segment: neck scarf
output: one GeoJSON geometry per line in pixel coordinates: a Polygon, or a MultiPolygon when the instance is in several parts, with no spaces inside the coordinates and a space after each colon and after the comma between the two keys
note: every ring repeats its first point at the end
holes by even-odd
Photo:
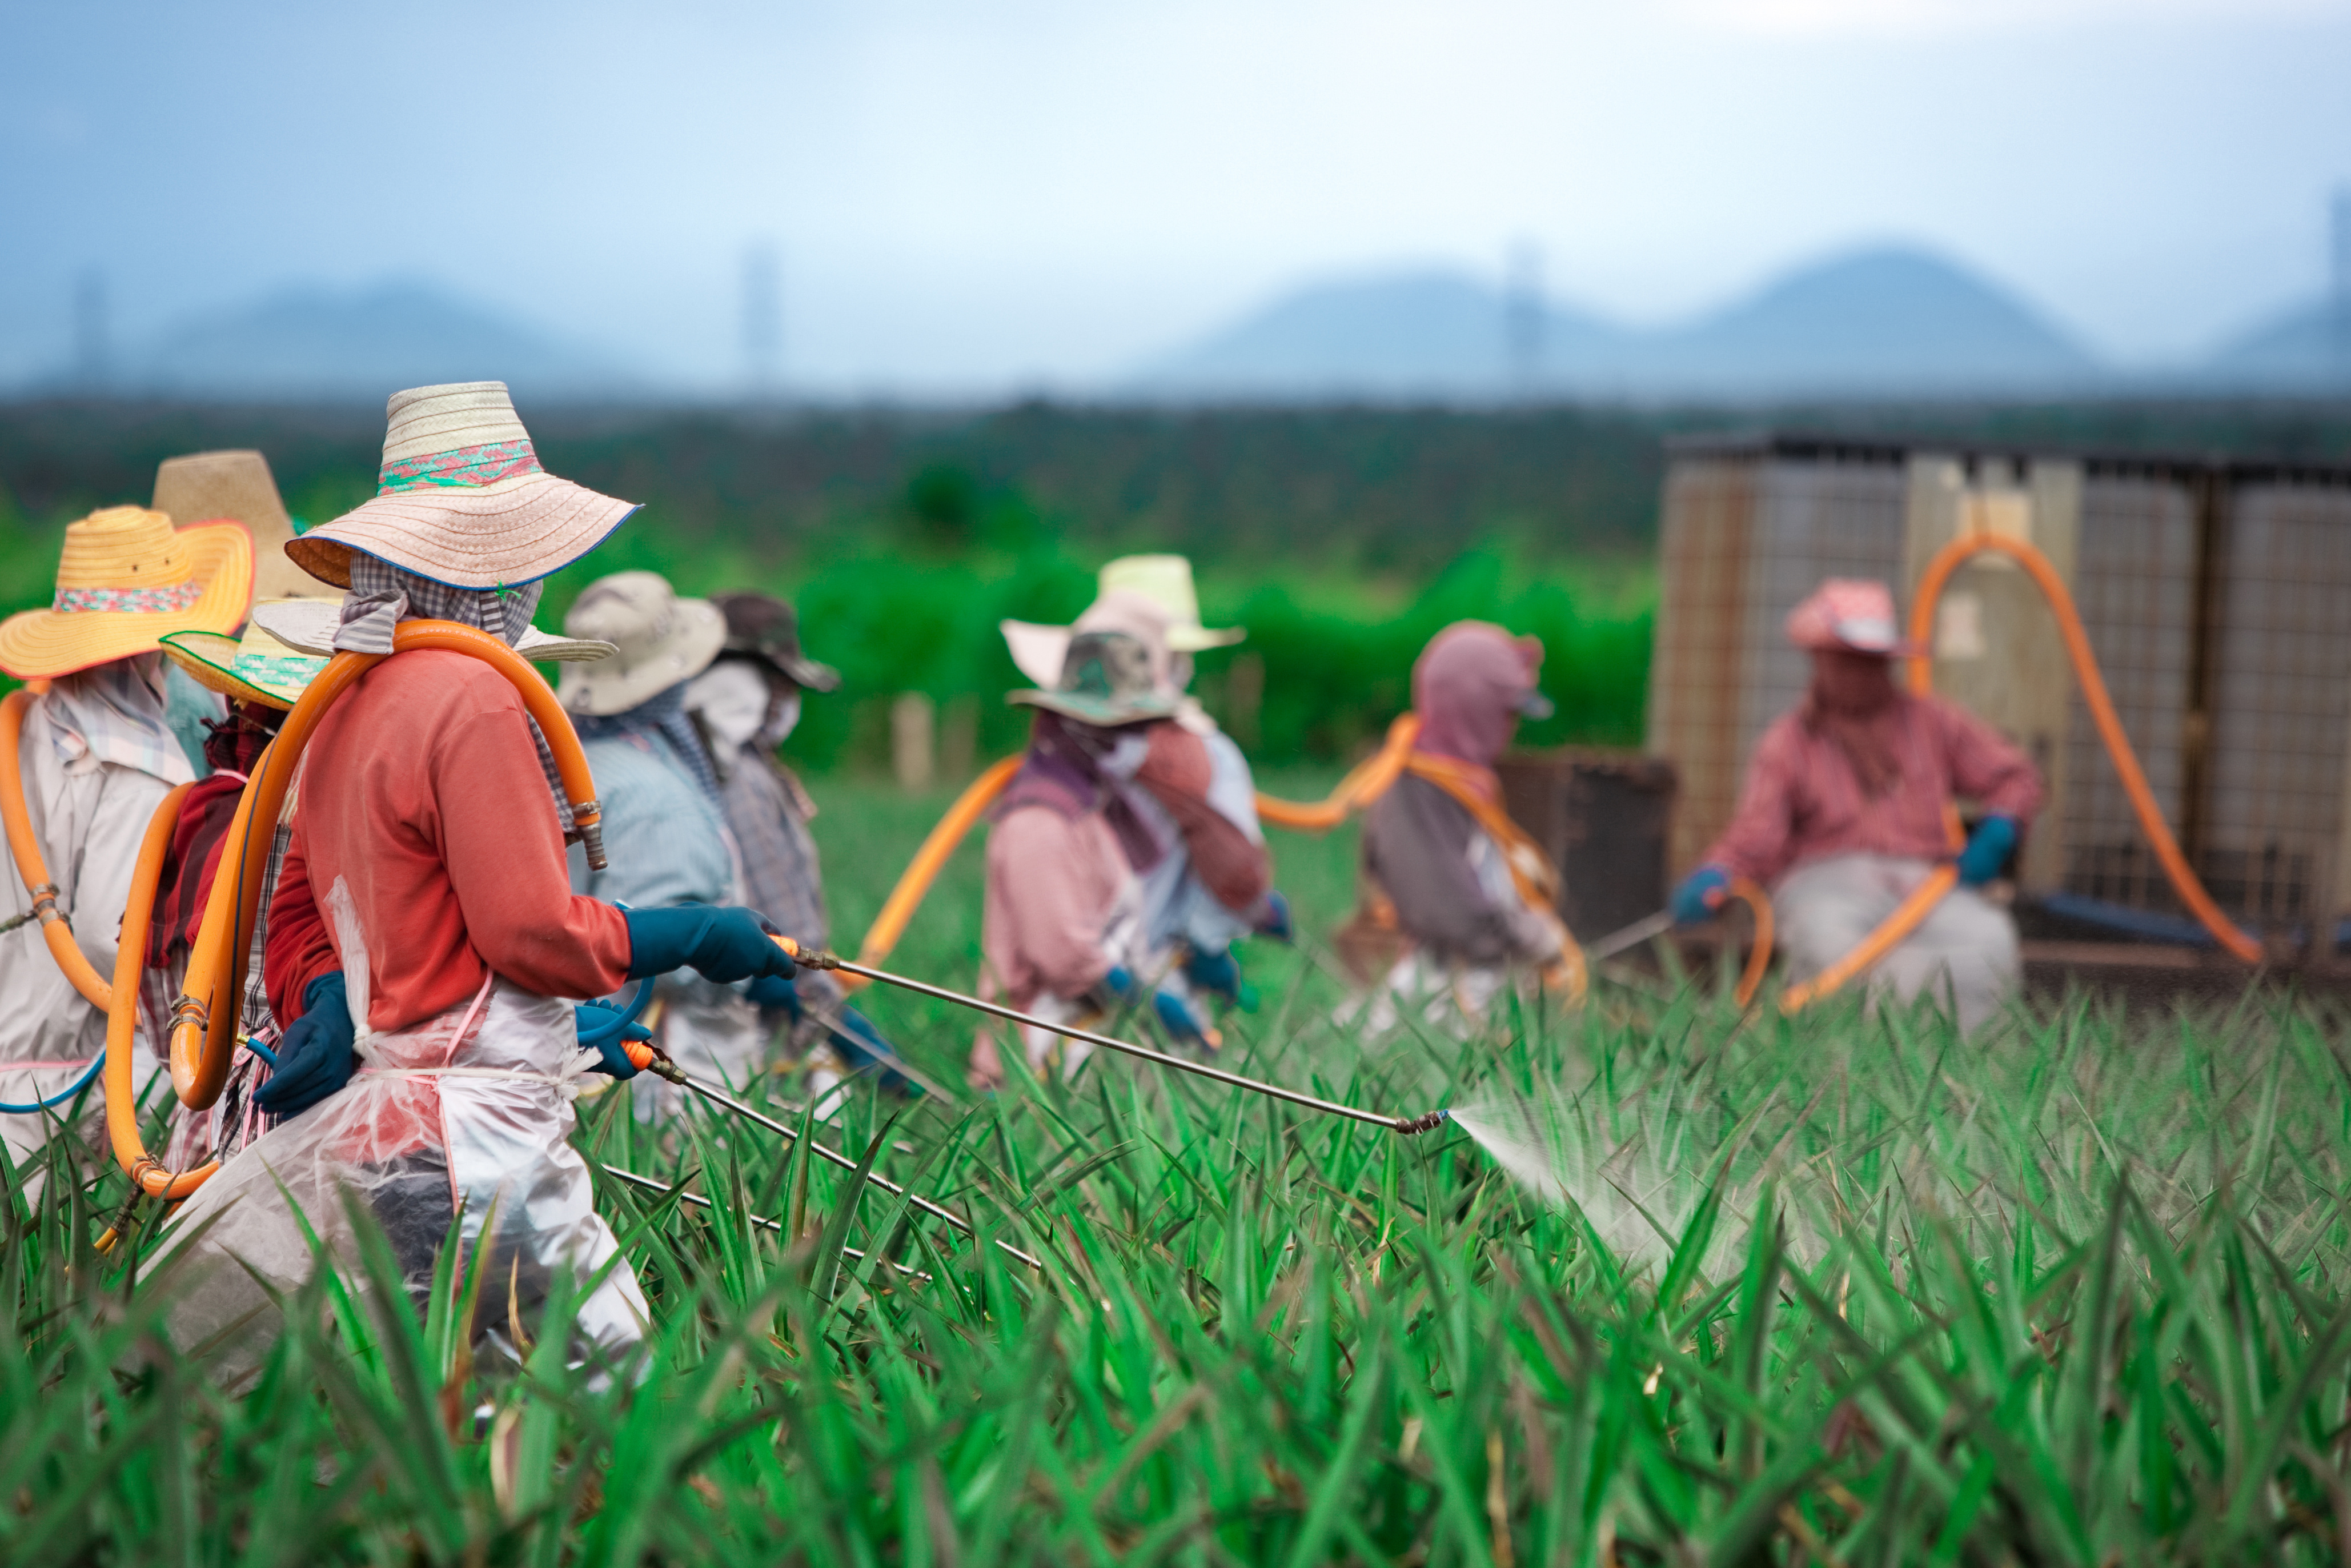
{"type": "Polygon", "coordinates": [[[87,757],[145,772],[171,785],[193,781],[194,770],[168,722],[162,653],[152,651],[56,678],[43,701],[57,751],[68,764],[87,757]]]}
{"type": "Polygon", "coordinates": [[[684,706],[699,725],[720,779],[730,779],[745,757],[756,754],[768,759],[796,726],[801,706],[798,686],[747,658],[724,655],[684,685],[684,706]]]}
{"type": "Polygon", "coordinates": [[[1876,800],[1891,793],[1901,781],[1902,770],[1888,717],[1903,698],[1886,669],[1871,677],[1817,669],[1802,706],[1802,722],[1810,732],[1831,742],[1848,761],[1865,800],[1876,800]]]}
{"type": "Polygon", "coordinates": [[[1071,821],[1097,810],[1102,813],[1131,867],[1139,873],[1150,871],[1167,852],[1119,786],[1138,769],[1148,748],[1147,725],[1105,729],[1075,722],[1050,711],[1040,711],[1034,720],[1030,745],[1021,766],[995,807],[995,819],[1025,806],[1043,806],[1071,821]]]}
{"type": "Polygon", "coordinates": [[[682,681],[635,707],[611,716],[574,716],[575,726],[583,739],[661,736],[668,740],[680,763],[697,786],[714,801],[721,800],[721,789],[708,753],[684,707],[686,684],[682,681]]]}
{"type": "MultiPolygon", "coordinates": [[[[471,590],[443,584],[356,550],[350,557],[350,590],[343,601],[341,623],[332,644],[338,650],[390,654],[396,623],[408,619],[446,620],[487,632],[511,647],[530,624],[544,589],[541,580],[509,589],[471,590]]],[[[574,831],[571,810],[550,750],[536,722],[526,716],[563,831],[568,839],[574,831]]]]}

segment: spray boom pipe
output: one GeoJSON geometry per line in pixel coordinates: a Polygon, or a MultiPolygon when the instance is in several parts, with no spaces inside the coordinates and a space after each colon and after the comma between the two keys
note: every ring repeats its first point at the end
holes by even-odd
{"type": "Polygon", "coordinates": [[[1414,1118],[1402,1118],[1369,1111],[1255,1080],[1099,1033],[1058,1023],[961,993],[871,967],[827,953],[804,950],[788,937],[776,938],[803,967],[847,973],[968,1008],[1014,1023],[1030,1027],[1327,1113],[1380,1126],[1408,1136],[1432,1130],[1447,1117],[1442,1110],[1414,1118]]]}

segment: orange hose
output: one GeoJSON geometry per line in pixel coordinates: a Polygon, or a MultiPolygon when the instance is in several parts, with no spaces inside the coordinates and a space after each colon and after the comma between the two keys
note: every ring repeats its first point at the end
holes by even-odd
{"type": "Polygon", "coordinates": [[[1350,771],[1321,803],[1290,802],[1260,793],[1256,796],[1257,810],[1262,823],[1295,831],[1320,834],[1331,831],[1384,794],[1405,769],[1419,731],[1420,722],[1416,713],[1407,712],[1393,722],[1381,748],[1350,771]]]}
{"type": "MultiPolygon", "coordinates": [[[[1912,617],[1912,636],[1923,643],[1931,636],[1936,605],[1951,575],[1969,557],[1988,551],[2004,554],[2018,561],[2039,587],[2055,614],[2083,695],[2147,840],[2177,894],[2224,948],[2249,965],[2262,961],[2261,945],[2238,928],[2215,904],[2178,846],[2118,718],[2069,591],[2049,559],[2027,543],[2003,536],[1981,532],[1952,542],[1933,557],[1921,579],[1912,617]]],[[[1931,659],[1923,655],[1910,659],[1912,684],[1922,694],[1931,689],[1931,659]]]]}
{"type": "MultiPolygon", "coordinates": [[[[266,867],[266,849],[303,749],[325,713],[363,673],[386,655],[339,653],[310,684],[254,768],[225,842],[235,847],[238,875],[217,874],[191,958],[183,994],[173,1007],[169,1053],[176,1092],[191,1109],[205,1109],[219,1096],[232,1057],[252,933],[266,867]],[[252,853],[255,832],[261,832],[262,854],[252,853]]],[[[407,621],[394,630],[394,653],[434,648],[464,653],[489,664],[514,686],[548,742],[592,866],[605,863],[592,777],[567,713],[534,667],[496,637],[470,627],[437,621],[407,621]]]]}
{"type": "Polygon", "coordinates": [[[193,785],[184,783],[169,791],[152,816],[136,861],[123,916],[108,1018],[103,1071],[104,1102],[108,1132],[115,1156],[140,1191],[149,1196],[176,1200],[189,1196],[218,1168],[218,1160],[186,1173],[172,1173],[147,1154],[141,1135],[132,1063],[141,970],[161,873],[184,800],[193,785]]]}
{"type": "Polygon", "coordinates": [[[1732,879],[1726,891],[1727,896],[1740,899],[1749,906],[1754,925],[1752,947],[1735,993],[1735,1004],[1742,1009],[1752,1004],[1768,973],[1776,938],[1775,920],[1769,897],[1763,889],[1750,879],[1740,877],[1732,879]]]}
{"type": "Polygon", "coordinates": [[[24,794],[19,758],[23,716],[32,698],[30,691],[19,690],[0,700],[0,820],[18,873],[31,895],[46,945],[54,959],[78,992],[101,1011],[110,1008],[111,990],[76,943],[68,920],[56,908],[57,887],[51,881],[39,843],[32,830],[24,794]]]}
{"type": "MultiPolygon", "coordinates": [[[[1021,766],[1022,757],[1017,754],[992,764],[959,797],[929,832],[891,893],[860,946],[857,961],[870,967],[880,967],[886,959],[936,878],[969,831],[1009,783],[1021,766]]],[[[843,993],[854,992],[868,983],[861,977],[841,974],[836,980],[843,993]]]]}

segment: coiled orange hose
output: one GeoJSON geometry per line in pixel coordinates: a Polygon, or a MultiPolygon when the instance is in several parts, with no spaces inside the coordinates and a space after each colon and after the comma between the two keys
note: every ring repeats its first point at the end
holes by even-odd
{"type": "Polygon", "coordinates": [[[21,689],[0,699],[0,819],[16,867],[32,897],[45,943],[63,973],[79,994],[102,1011],[110,1008],[111,990],[76,943],[68,920],[55,906],[58,889],[50,878],[38,840],[32,830],[23,788],[19,758],[23,716],[34,694],[21,689]]]}
{"type": "MultiPolygon", "coordinates": [[[[1920,579],[1911,614],[1910,637],[1923,647],[1930,643],[1941,594],[1958,568],[1977,553],[2004,553],[2018,562],[2039,588],[2055,616],[2082,694],[2144,832],[2177,894],[2224,948],[2248,965],[2261,962],[2262,947],[2219,910],[2179,850],[2119,721],[2070,592],[2052,562],[2030,543],[2001,535],[1977,532],[1949,543],[1931,559],[1920,579]]],[[[1835,991],[1872,967],[1913,933],[1959,882],[1955,865],[1939,865],[1886,920],[1850,953],[1808,982],[1789,988],[1782,998],[1782,1011],[1792,1013],[1835,991]]],[[[1907,660],[1912,686],[1922,695],[1931,692],[1931,654],[1921,653],[1907,660]]]]}

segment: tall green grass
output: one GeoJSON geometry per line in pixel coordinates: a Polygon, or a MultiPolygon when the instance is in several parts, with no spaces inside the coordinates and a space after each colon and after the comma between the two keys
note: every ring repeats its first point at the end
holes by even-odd
{"type": "MultiPolygon", "coordinates": [[[[88,1248],[120,1193],[69,1142],[53,1147],[41,1204],[14,1203],[0,1262],[0,1561],[14,1563],[2062,1563],[2340,1561],[2351,1519],[2344,1018],[2329,1006],[2261,993],[2229,1009],[2133,1015],[2077,997],[1963,1042],[1930,1017],[1739,1018],[1703,975],[1665,998],[1605,987],[1581,1016],[1511,1010],[1476,1038],[1369,1040],[1330,1020],[1339,990],[1314,946],[1252,956],[1265,1003],[1228,1021],[1229,1064],[1383,1111],[1530,1102],[1573,1134],[1569,1170],[1590,1215],[1540,1205],[1451,1127],[1415,1141],[1112,1059],[1061,1082],[888,1111],[862,1100],[820,1136],[972,1218],[973,1242],[762,1130],[701,1117],[656,1137],[627,1119],[620,1094],[586,1102],[580,1145],[599,1162],[688,1186],[707,1210],[611,1180],[601,1194],[655,1306],[651,1374],[608,1388],[566,1363],[559,1304],[519,1369],[465,1354],[459,1260],[422,1317],[385,1287],[382,1256],[311,1289],[252,1393],[228,1398],[157,1335],[158,1287],[88,1248]],[[1599,1242],[1635,1199],[1649,1241],[1599,1242]],[[1000,1238],[1046,1260],[1034,1273],[990,1244],[1000,1238]]],[[[863,886],[927,819],[927,807],[831,785],[820,820],[837,883],[863,886]]],[[[972,925],[962,905],[925,911],[898,961],[930,978],[967,977],[972,925]]],[[[926,1072],[955,1084],[967,1021],[872,1000],[926,1072]]],[[[1347,843],[1283,846],[1285,875],[1320,930],[1343,896],[1347,843]]],[[[789,1122],[792,1082],[758,1090],[789,1122]]]]}

